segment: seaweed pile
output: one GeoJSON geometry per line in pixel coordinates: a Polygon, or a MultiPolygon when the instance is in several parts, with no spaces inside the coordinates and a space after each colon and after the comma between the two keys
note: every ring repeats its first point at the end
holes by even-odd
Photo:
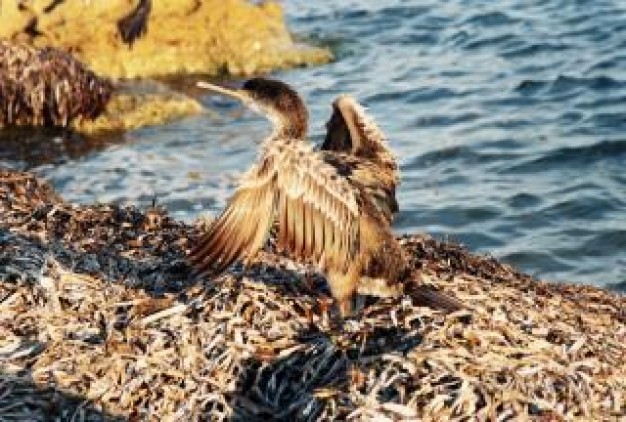
{"type": "Polygon", "coordinates": [[[450,314],[418,306],[410,287],[403,298],[370,301],[358,318],[337,325],[330,314],[332,301],[323,279],[311,270],[267,249],[249,269],[238,267],[216,279],[193,283],[183,255],[198,236],[202,224],[189,226],[169,218],[163,210],[102,205],[81,207],[64,202],[47,184],[26,173],[0,172],[0,411],[4,419],[33,420],[40,416],[68,418],[154,420],[223,419],[246,420],[262,419],[495,420],[526,418],[541,420],[617,420],[626,416],[626,298],[599,288],[538,282],[493,259],[470,254],[461,247],[416,234],[401,239],[411,256],[416,280],[460,298],[468,309],[450,314]]]}
{"type": "Polygon", "coordinates": [[[22,44],[16,44],[0,39],[0,126],[42,125],[67,127],[76,118],[94,119],[104,110],[113,90],[112,84],[107,80],[99,77],[70,55],[60,50],[50,47],[38,49],[22,44]]]}

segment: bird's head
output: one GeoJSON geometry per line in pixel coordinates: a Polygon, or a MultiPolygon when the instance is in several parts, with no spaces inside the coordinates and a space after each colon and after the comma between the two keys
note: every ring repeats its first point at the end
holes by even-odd
{"type": "Polygon", "coordinates": [[[241,88],[237,89],[226,88],[200,81],[197,86],[238,99],[251,109],[267,117],[273,123],[275,135],[300,139],[306,137],[308,125],[308,113],[306,107],[297,92],[288,85],[280,81],[262,78],[254,78],[245,82],[241,88]]]}

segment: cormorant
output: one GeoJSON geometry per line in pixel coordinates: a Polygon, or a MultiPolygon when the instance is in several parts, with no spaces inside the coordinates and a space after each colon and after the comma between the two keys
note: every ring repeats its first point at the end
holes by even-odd
{"type": "MultiPolygon", "coordinates": [[[[262,144],[259,158],[243,177],[239,186],[222,213],[211,225],[188,257],[199,275],[220,273],[238,259],[251,260],[264,245],[273,225],[277,223],[277,247],[290,252],[296,259],[316,261],[325,274],[341,315],[345,317],[353,313],[356,293],[388,296],[401,294],[404,282],[412,276],[402,248],[391,229],[392,216],[399,210],[394,192],[400,180],[397,163],[382,132],[352,96],[342,95],[333,102],[333,113],[327,124],[327,135],[321,149],[316,151],[307,139],[308,112],[300,96],[284,82],[256,77],[246,82],[241,89],[229,89],[202,82],[198,86],[235,98],[264,115],[273,123],[273,130],[262,144]]],[[[454,309],[458,302],[432,291],[422,298],[432,305],[454,309]]]]}

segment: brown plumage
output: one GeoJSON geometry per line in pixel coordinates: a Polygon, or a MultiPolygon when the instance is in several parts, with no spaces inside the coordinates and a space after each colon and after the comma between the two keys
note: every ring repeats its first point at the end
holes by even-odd
{"type": "Polygon", "coordinates": [[[381,131],[352,97],[345,95],[333,102],[333,113],[327,125],[328,132],[322,150],[316,151],[306,140],[308,121],[307,110],[297,93],[282,82],[258,78],[246,82],[241,90],[230,90],[203,83],[199,85],[234,97],[267,116],[274,124],[274,132],[264,141],[258,161],[243,177],[239,186],[223,212],[215,221],[190,254],[190,260],[199,274],[213,274],[221,272],[238,259],[251,260],[265,243],[273,223],[277,222],[277,247],[291,252],[297,260],[310,259],[319,263],[326,276],[342,317],[353,313],[353,300],[358,292],[380,296],[398,295],[402,290],[402,282],[410,275],[403,252],[389,225],[398,208],[394,193],[399,180],[397,164],[381,131]]]}

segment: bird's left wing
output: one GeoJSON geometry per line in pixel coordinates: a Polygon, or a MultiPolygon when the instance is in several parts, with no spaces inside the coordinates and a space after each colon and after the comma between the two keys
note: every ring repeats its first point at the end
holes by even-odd
{"type": "Polygon", "coordinates": [[[323,260],[338,267],[345,267],[353,260],[359,249],[359,209],[354,189],[347,180],[339,176],[335,168],[323,161],[321,156],[300,140],[276,140],[265,150],[257,164],[242,179],[241,184],[222,213],[215,221],[190,255],[190,260],[200,274],[221,272],[239,258],[254,256],[263,245],[272,225],[278,216],[278,244],[301,258],[307,257],[319,262],[323,260]]]}
{"type": "Polygon", "coordinates": [[[241,182],[234,195],[230,198],[224,211],[211,225],[208,232],[201,236],[199,242],[189,255],[189,259],[198,274],[218,273],[224,270],[236,260],[244,255],[253,256],[264,244],[274,219],[275,210],[276,194],[274,187],[276,176],[276,167],[271,157],[263,156],[259,162],[255,165],[242,177],[241,182]]]}

